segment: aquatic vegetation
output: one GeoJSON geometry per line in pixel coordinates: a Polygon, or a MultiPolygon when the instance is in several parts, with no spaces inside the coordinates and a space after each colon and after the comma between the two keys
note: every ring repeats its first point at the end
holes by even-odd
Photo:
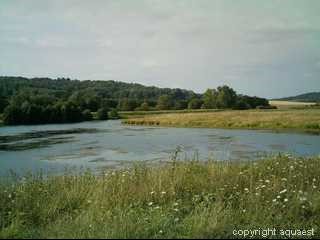
{"type": "Polygon", "coordinates": [[[215,161],[203,162],[195,160],[181,161],[173,155],[172,161],[160,166],[137,164],[131,167],[117,170],[108,170],[98,175],[87,173],[81,175],[41,176],[14,177],[0,183],[0,238],[18,237],[73,238],[220,238],[237,238],[233,234],[233,229],[255,229],[264,228],[289,229],[314,229],[315,238],[320,236],[320,192],[318,187],[320,180],[320,157],[306,158],[296,158],[289,155],[280,155],[253,162],[227,162],[215,161]]]}
{"type": "Polygon", "coordinates": [[[29,132],[13,135],[0,135],[0,150],[5,151],[15,151],[31,149],[36,148],[46,147],[55,144],[71,142],[73,139],[72,134],[80,134],[91,133],[89,134],[97,133],[103,131],[99,129],[79,128],[74,129],[58,130],[37,131],[29,132]]]}

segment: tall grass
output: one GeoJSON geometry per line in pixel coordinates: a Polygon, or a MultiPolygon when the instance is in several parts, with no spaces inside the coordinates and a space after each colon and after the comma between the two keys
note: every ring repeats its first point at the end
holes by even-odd
{"type": "Polygon", "coordinates": [[[290,129],[320,133],[320,109],[304,109],[302,110],[253,110],[239,111],[231,110],[207,113],[193,113],[169,114],[153,115],[137,118],[131,118],[123,120],[123,123],[127,124],[150,125],[170,126],[179,127],[201,127],[210,128],[255,129],[270,129],[277,130],[290,129]]]}
{"type": "Polygon", "coordinates": [[[315,237],[320,237],[320,177],[319,158],[304,159],[287,156],[278,156],[273,158],[255,162],[239,163],[185,161],[181,162],[175,160],[171,163],[160,167],[138,165],[126,170],[109,171],[104,174],[97,176],[88,173],[78,176],[67,175],[58,177],[29,176],[10,183],[2,183],[0,187],[0,238],[194,238],[234,238],[233,229],[255,229],[273,227],[280,229],[314,229],[315,237]]]}

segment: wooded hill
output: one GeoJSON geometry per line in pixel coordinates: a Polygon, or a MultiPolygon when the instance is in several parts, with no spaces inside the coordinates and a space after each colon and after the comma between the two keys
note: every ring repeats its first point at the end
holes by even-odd
{"type": "Polygon", "coordinates": [[[246,109],[269,105],[267,100],[262,98],[239,95],[231,88],[227,86],[222,86],[215,89],[209,89],[203,94],[199,94],[189,90],[181,89],[160,88],[152,86],[145,86],[140,84],[119,82],[111,80],[107,81],[82,81],[63,78],[54,79],[46,78],[0,77],[0,113],[3,113],[3,119],[6,124],[30,124],[47,123],[74,122],[92,119],[92,113],[97,111],[99,119],[107,119],[109,115],[107,113],[112,110],[113,117],[117,116],[116,110],[127,111],[141,110],[146,111],[153,110],[188,109],[197,109],[201,108],[205,109],[220,108],[246,109]]]}

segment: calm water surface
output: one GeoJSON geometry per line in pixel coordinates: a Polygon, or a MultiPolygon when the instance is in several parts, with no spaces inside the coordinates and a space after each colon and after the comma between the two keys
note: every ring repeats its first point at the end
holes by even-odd
{"type": "Polygon", "coordinates": [[[88,122],[73,124],[1,127],[0,132],[0,175],[7,175],[10,169],[19,174],[42,170],[59,173],[65,171],[66,168],[89,168],[95,171],[105,168],[124,166],[134,161],[141,161],[158,162],[168,160],[177,148],[181,149],[180,158],[191,158],[196,154],[199,159],[238,160],[245,159],[255,159],[267,154],[272,154],[281,152],[301,156],[320,155],[320,136],[296,133],[278,133],[265,131],[243,130],[203,129],[150,127],[121,125],[121,121],[100,121],[98,122],[88,122]]]}

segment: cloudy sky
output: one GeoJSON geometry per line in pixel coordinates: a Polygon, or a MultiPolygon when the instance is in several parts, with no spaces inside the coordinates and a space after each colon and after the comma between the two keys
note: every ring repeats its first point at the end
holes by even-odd
{"type": "Polygon", "coordinates": [[[310,91],[320,91],[320,0],[270,0],[266,1],[248,0],[65,0],[45,1],[41,0],[0,0],[0,75],[17,75],[31,77],[67,77],[81,79],[117,80],[166,87],[176,87],[190,89],[199,92],[227,83],[241,93],[269,97],[287,96],[310,91]]]}

